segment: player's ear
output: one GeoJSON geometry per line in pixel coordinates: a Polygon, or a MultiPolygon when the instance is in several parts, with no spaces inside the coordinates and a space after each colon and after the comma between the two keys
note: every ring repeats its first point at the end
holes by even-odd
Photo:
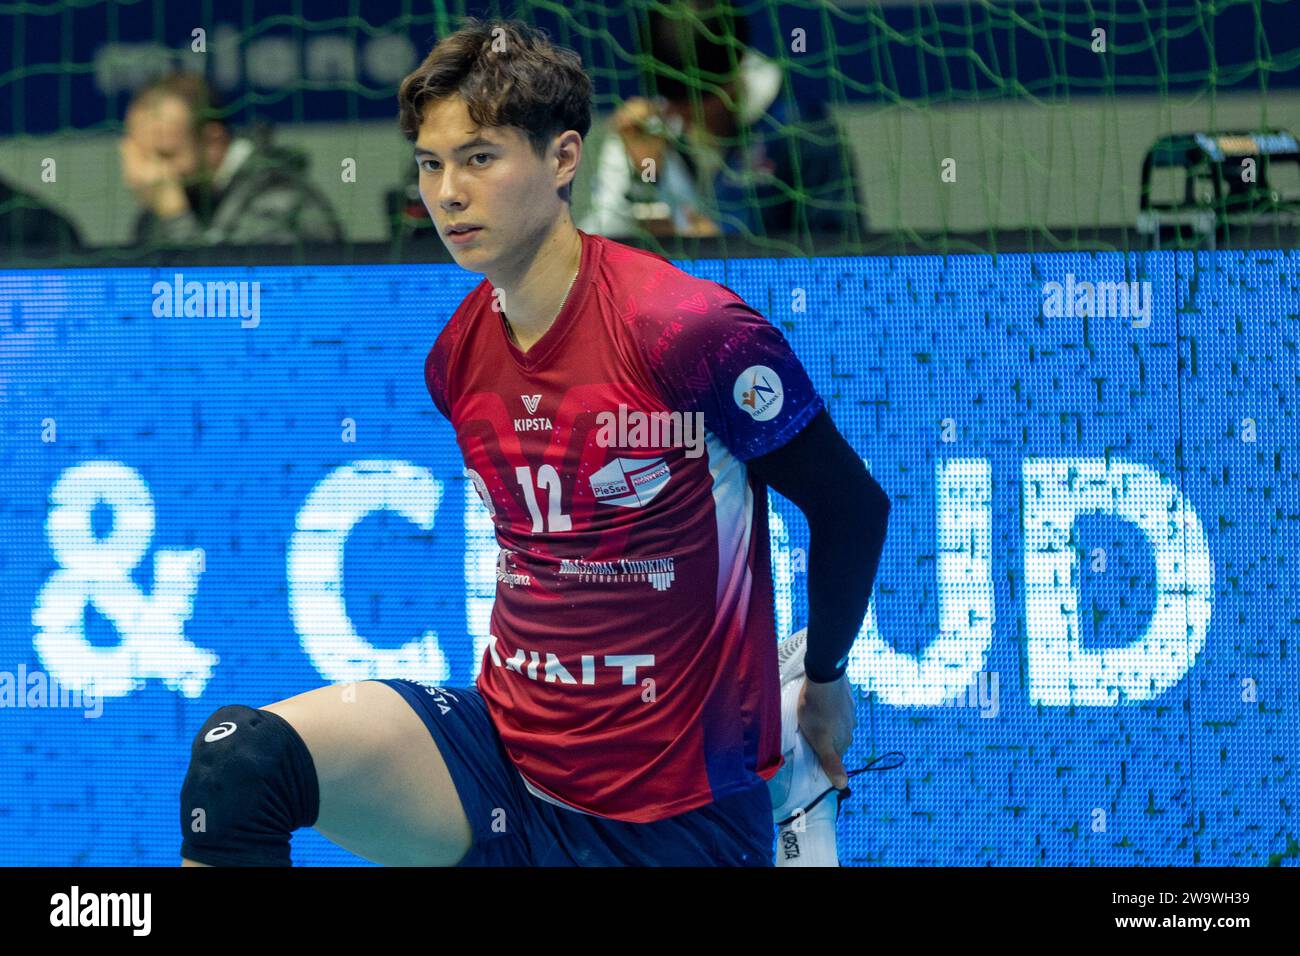
{"type": "Polygon", "coordinates": [[[582,136],[575,130],[566,130],[555,139],[551,155],[555,163],[556,187],[564,196],[566,187],[570,196],[582,153],[582,136]]]}

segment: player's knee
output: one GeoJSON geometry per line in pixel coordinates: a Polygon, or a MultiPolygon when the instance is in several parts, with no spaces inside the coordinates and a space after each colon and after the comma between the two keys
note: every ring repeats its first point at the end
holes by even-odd
{"type": "Polygon", "coordinates": [[[181,789],[182,858],[212,865],[247,865],[290,866],[290,834],[299,827],[315,825],[319,810],[319,787],[314,763],[301,737],[280,714],[241,705],[226,705],[211,714],[192,742],[190,765],[181,789]]]}

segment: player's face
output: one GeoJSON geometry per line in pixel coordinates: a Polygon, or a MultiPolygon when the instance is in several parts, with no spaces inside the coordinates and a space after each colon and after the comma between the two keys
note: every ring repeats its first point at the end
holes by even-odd
{"type": "Polygon", "coordinates": [[[521,258],[521,253],[537,244],[554,222],[564,204],[557,194],[556,165],[536,156],[524,132],[514,127],[479,127],[473,122],[460,95],[427,104],[415,146],[421,196],[443,241],[459,265],[474,272],[487,273],[521,258]],[[458,225],[479,227],[473,231],[459,236],[449,230],[458,225]]]}

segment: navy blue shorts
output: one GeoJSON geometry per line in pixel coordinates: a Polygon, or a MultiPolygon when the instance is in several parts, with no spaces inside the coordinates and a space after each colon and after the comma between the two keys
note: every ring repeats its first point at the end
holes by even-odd
{"type": "Polygon", "coordinates": [[[634,823],[575,812],[535,797],[527,788],[504,748],[481,694],[473,687],[440,687],[403,679],[380,680],[399,691],[421,717],[440,750],[473,831],[473,846],[457,866],[774,866],[774,827],[767,783],[675,816],[649,823],[634,823]]]}

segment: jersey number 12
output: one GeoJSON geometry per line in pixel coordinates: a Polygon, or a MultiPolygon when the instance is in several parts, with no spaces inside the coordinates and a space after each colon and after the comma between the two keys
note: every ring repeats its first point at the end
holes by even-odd
{"type": "Polygon", "coordinates": [[[529,466],[517,466],[516,476],[523,490],[526,502],[532,519],[531,531],[535,533],[546,530],[558,532],[572,530],[571,518],[561,511],[561,483],[559,475],[553,465],[547,464],[540,466],[535,482],[529,466]],[[544,488],[548,494],[548,510],[547,519],[544,523],[536,494],[536,487],[544,488]]]}

